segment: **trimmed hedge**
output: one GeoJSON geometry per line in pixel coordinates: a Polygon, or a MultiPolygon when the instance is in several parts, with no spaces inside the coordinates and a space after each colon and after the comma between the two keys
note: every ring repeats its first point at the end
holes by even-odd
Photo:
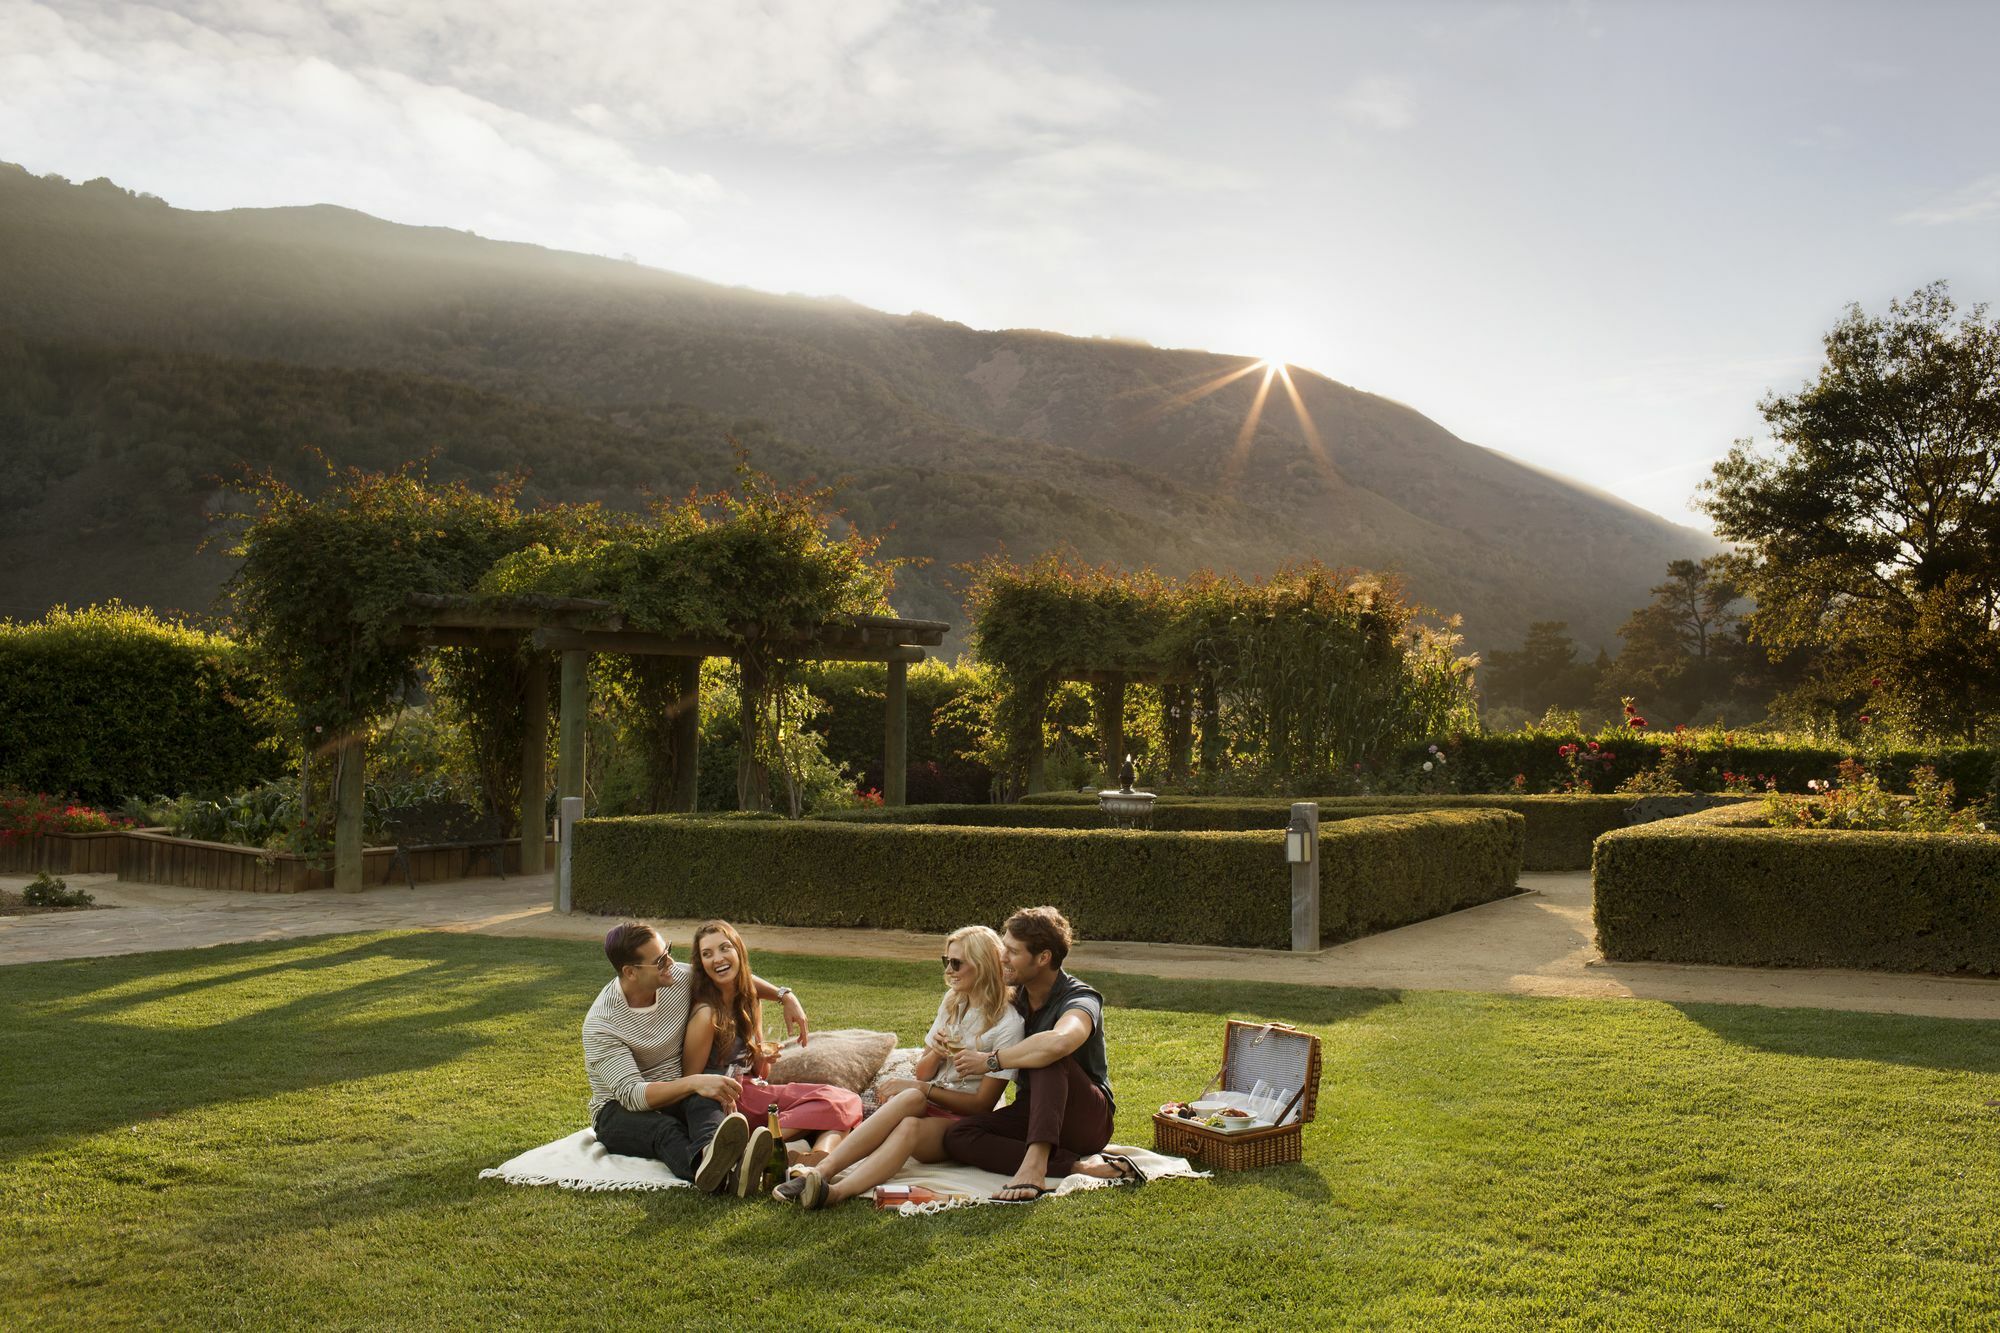
{"type": "MultiPolygon", "coordinates": [[[[1541,792],[1559,788],[1569,774],[1558,750],[1564,744],[1596,740],[1616,755],[1603,784],[1613,786],[1657,766],[1661,751],[1674,739],[1670,729],[1599,733],[1592,735],[1506,733],[1446,739],[1450,780],[1460,790],[1509,792],[1518,773],[1529,791],[1541,792]]],[[[1682,738],[1692,746],[1702,784],[1719,791],[1724,771],[1753,776],[1767,773],[1786,792],[1803,793],[1810,779],[1833,779],[1839,762],[1856,756],[1856,747],[1758,744],[1755,733],[1746,732],[1737,744],[1724,746],[1711,729],[1689,732],[1682,738]]],[[[1962,798],[1976,799],[2000,782],[2000,748],[1972,746],[1927,750],[1898,750],[1871,756],[1870,763],[1893,789],[1907,791],[1910,770],[1923,765],[1933,766],[1942,778],[1953,781],[1962,798]]],[[[1384,769],[1414,781],[1428,755],[1425,744],[1413,743],[1397,750],[1384,769]]]]}
{"type": "Polygon", "coordinates": [[[1606,958],[1754,966],[1834,967],[1933,972],[2000,972],[2000,836],[1776,829],[1763,825],[1761,809],[1713,811],[1609,834],[1596,844],[1593,875],[1598,942],[1606,958]]]}
{"type": "Polygon", "coordinates": [[[229,639],[156,617],[150,612],[113,603],[77,611],[58,608],[36,623],[0,622],[0,782],[110,805],[130,796],[231,791],[273,778],[284,765],[248,706],[264,689],[250,669],[243,648],[229,639]]]}
{"type": "MultiPolygon", "coordinates": [[[[808,926],[868,926],[942,932],[971,921],[998,922],[1021,905],[1046,902],[1060,906],[1083,937],[1285,949],[1290,943],[1290,888],[1279,829],[1251,832],[1137,832],[1099,828],[983,828],[861,820],[725,821],[688,817],[639,816],[582,821],[573,847],[576,908],[596,913],[681,917],[720,916],[739,921],[808,926]]],[[[1342,939],[1512,894],[1518,877],[1524,823],[1505,813],[1469,811],[1354,820],[1322,834],[1341,853],[1322,862],[1322,941],[1342,939]]]]}
{"type": "MultiPolygon", "coordinates": [[[[1534,871],[1588,870],[1592,845],[1601,834],[1655,818],[1684,813],[1684,802],[1736,803],[1748,798],[1713,795],[1672,798],[1609,794],[1527,796],[1442,794],[1438,795],[1298,797],[1318,804],[1322,823],[1365,816],[1440,810],[1497,809],[1522,815],[1527,823],[1523,869],[1534,871]]],[[[1163,796],[1155,803],[1155,829],[1285,827],[1291,802],[1254,798],[1216,798],[1163,796]]],[[[1051,824],[1068,827],[1102,826],[1094,793],[1041,793],[1010,807],[923,807],[929,811],[951,809],[949,816],[924,817],[911,822],[954,822],[1021,825],[1051,824]],[[1013,815],[957,815],[956,810],[1014,811],[1013,815]],[[1060,815],[1029,812],[1062,811],[1060,815]]],[[[850,812],[847,817],[896,819],[902,816],[896,809],[850,812]]]]}

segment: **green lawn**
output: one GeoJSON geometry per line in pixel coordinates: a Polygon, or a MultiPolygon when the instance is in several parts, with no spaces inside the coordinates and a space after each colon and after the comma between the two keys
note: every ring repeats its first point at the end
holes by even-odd
{"type": "MultiPolygon", "coordinates": [[[[1804,1011],[1247,986],[1105,976],[1121,1139],[1150,1143],[1149,1109],[1210,1076],[1224,1015],[1292,1020],[1324,1036],[1325,1078],[1304,1166],[906,1220],[854,1205],[822,1215],[682,1193],[586,1194],[479,1182],[477,1170],[582,1125],[584,1085],[576,1027],[608,970],[589,945],[400,933],[0,969],[0,1327],[48,1324],[822,1326],[1556,1325],[1974,1325],[1999,1320],[2000,1025],[1804,1011]]],[[[764,956],[759,970],[799,987],[818,1026],[888,1026],[914,1041],[935,1008],[938,980],[931,966],[764,956]]]]}

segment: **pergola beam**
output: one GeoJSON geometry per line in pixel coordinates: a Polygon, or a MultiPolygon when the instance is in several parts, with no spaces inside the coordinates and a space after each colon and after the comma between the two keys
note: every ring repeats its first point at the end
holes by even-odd
{"type": "MultiPolygon", "coordinates": [[[[552,651],[698,658],[713,657],[740,657],[746,645],[719,639],[693,639],[626,630],[611,632],[540,628],[529,635],[536,647],[552,651]]],[[[924,648],[912,645],[870,647],[815,640],[767,640],[781,659],[830,661],[921,662],[927,655],[924,648]]]]}

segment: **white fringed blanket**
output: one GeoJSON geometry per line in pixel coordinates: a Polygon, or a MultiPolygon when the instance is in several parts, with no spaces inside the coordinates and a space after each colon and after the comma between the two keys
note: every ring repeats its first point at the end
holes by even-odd
{"type": "MultiPolygon", "coordinates": [[[[587,1128],[517,1156],[498,1167],[482,1170],[479,1176],[517,1185],[553,1185],[576,1190],[650,1190],[693,1187],[656,1160],[610,1154],[597,1143],[594,1132],[587,1128]]],[[[890,1183],[926,1187],[943,1196],[933,1204],[904,1204],[895,1211],[908,1215],[940,1211],[948,1208],[993,1201],[990,1196],[1005,1185],[1006,1177],[956,1163],[924,1164],[911,1162],[890,1183]]],[[[1143,1149],[1112,1146],[1106,1150],[1130,1156],[1151,1180],[1205,1177],[1208,1173],[1195,1170],[1185,1159],[1166,1156],[1143,1149]]],[[[1051,1197],[1123,1183],[1079,1174],[1045,1181],[1051,1197]]]]}

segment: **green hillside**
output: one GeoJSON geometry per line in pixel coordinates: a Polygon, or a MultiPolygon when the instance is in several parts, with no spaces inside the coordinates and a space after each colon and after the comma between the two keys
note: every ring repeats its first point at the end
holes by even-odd
{"type": "Polygon", "coordinates": [[[1248,364],[1241,358],[1026,331],[985,332],[926,316],[893,316],[841,302],[763,295],[624,263],[394,224],[333,207],[193,213],[98,182],[80,186],[0,167],[0,323],[0,443],[23,463],[0,540],[0,603],[13,610],[110,593],[180,606],[204,601],[224,571],[218,557],[192,555],[218,476],[239,461],[298,469],[312,444],[338,462],[380,466],[431,452],[436,475],[482,478],[525,467],[535,493],[634,505],[645,491],[721,480],[732,432],[781,477],[845,478],[844,502],[857,523],[892,530],[885,551],[933,561],[903,580],[900,610],[955,619],[947,566],[1004,546],[1023,557],[1065,542],[1092,558],[1181,572],[1206,564],[1252,573],[1301,556],[1403,572],[1419,600],[1464,613],[1475,646],[1512,644],[1531,619],[1567,619],[1586,643],[1604,642],[1672,558],[1713,549],[1708,538],[1458,439],[1413,410],[1300,371],[1292,374],[1325,449],[1315,456],[1279,381],[1237,465],[1230,462],[1261,372],[1184,403],[1175,397],[1248,364]]]}

